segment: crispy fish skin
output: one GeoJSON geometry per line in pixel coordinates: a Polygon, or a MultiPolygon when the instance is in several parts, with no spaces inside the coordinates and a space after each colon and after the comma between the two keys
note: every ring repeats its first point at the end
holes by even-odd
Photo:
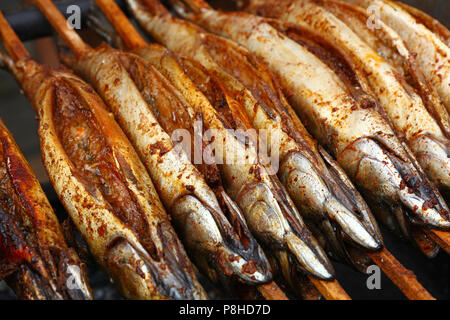
{"type": "MultiPolygon", "coordinates": [[[[285,29],[289,29],[288,34],[294,32],[305,33],[316,41],[320,42],[332,48],[348,62],[353,70],[358,69],[362,71],[362,76],[367,79],[369,88],[377,97],[396,130],[404,136],[409,146],[416,156],[419,162],[429,177],[442,191],[447,192],[450,188],[449,133],[450,125],[447,113],[444,108],[440,109],[440,101],[430,101],[427,108],[425,101],[434,99],[434,95],[428,94],[432,89],[426,87],[424,95],[420,95],[422,90],[413,88],[405,79],[407,75],[405,70],[398,71],[384,58],[361,39],[343,22],[320,5],[319,1],[286,0],[278,2],[276,8],[268,1],[252,1],[246,10],[271,18],[279,19],[286,23],[285,29]]],[[[407,56],[403,65],[407,65],[410,59],[414,59],[404,46],[399,51],[407,56]]]]}
{"type": "Polygon", "coordinates": [[[5,279],[15,292],[19,299],[34,300],[57,300],[64,299],[87,300],[93,299],[86,272],[86,267],[80,260],[74,250],[68,247],[65,241],[57,218],[36,177],[4,123],[0,119],[0,177],[2,184],[0,191],[1,196],[0,205],[0,279],[5,279]]]}
{"type": "Polygon", "coordinates": [[[175,149],[170,136],[159,123],[166,124],[173,121],[172,127],[182,128],[179,117],[180,113],[175,102],[176,97],[170,95],[170,88],[164,84],[167,80],[138,56],[116,50],[104,44],[78,60],[67,61],[73,68],[91,82],[102,96],[134,145],[149,172],[157,190],[170,214],[177,229],[180,233],[186,247],[195,259],[196,264],[214,281],[234,277],[251,284],[267,283],[272,277],[270,267],[262,251],[248,230],[245,224],[233,206],[229,206],[230,213],[238,224],[235,231],[221,208],[215,195],[206,183],[199,171],[192,165],[186,154],[175,149]],[[244,233],[248,246],[239,238],[238,233],[244,233]]]}
{"type": "MultiPolygon", "coordinates": [[[[262,59],[279,78],[290,101],[296,110],[305,120],[310,131],[321,143],[329,148],[342,166],[353,180],[375,204],[373,208],[384,222],[394,231],[399,231],[405,236],[411,239],[414,225],[423,225],[445,229],[450,227],[448,207],[433,184],[429,182],[406,146],[397,138],[388,121],[383,115],[373,98],[367,95],[353,96],[337,75],[308,50],[282,34],[261,18],[240,12],[224,13],[205,8],[197,13],[195,21],[215,33],[229,37],[248,48],[251,52],[262,59]]],[[[145,20],[139,17],[143,12],[138,13],[136,18],[145,20]]]]}
{"type": "MultiPolygon", "coordinates": [[[[359,257],[355,257],[345,249],[346,245],[340,240],[342,235],[349,241],[370,250],[377,250],[381,245],[381,237],[370,211],[345,174],[326,152],[313,140],[287,102],[266,68],[241,47],[225,39],[210,35],[207,43],[204,37],[202,45],[210,54],[215,63],[212,71],[220,75],[223,84],[227,87],[231,100],[234,96],[245,109],[240,114],[245,114],[255,128],[267,130],[269,136],[277,135],[281,138],[280,151],[281,164],[278,176],[297,206],[303,214],[304,218],[322,228],[329,243],[324,245],[333,251],[333,256],[344,260],[348,258],[356,265],[361,266],[365,264],[356,261],[359,257]],[[339,231],[332,230],[339,225],[339,231]]],[[[136,53],[156,65],[162,61],[168,62],[170,54],[157,49],[146,48],[137,50],[136,53]]]]}
{"type": "MultiPolygon", "coordinates": [[[[207,71],[196,61],[179,56],[178,62],[182,64],[182,68],[175,63],[170,64],[173,70],[166,70],[164,74],[183,95],[203,122],[205,128],[217,130],[220,134],[219,140],[223,138],[225,149],[223,154],[237,154],[250,161],[234,164],[221,159],[219,167],[223,177],[225,189],[232,199],[237,202],[242,210],[251,231],[264,247],[278,255],[289,255],[283,265],[287,274],[299,267],[308,273],[323,279],[331,279],[333,275],[333,269],[325,254],[308,230],[289,196],[276,177],[269,175],[265,167],[261,165],[253,140],[247,145],[237,136],[227,129],[244,130],[248,128],[230,113],[234,112],[228,106],[238,102],[227,99],[223,92],[224,88],[218,79],[207,71]],[[217,113],[220,108],[224,108],[229,117],[224,117],[222,113],[217,113]],[[213,101],[212,106],[208,100],[213,101]]],[[[188,24],[174,20],[169,13],[157,3],[159,9],[163,9],[164,17],[152,15],[145,11],[141,12],[140,4],[134,1],[128,1],[136,16],[149,32],[171,49],[176,49],[181,40],[188,48],[192,48],[192,42],[195,38],[191,36],[192,26],[185,28],[188,24]],[[149,27],[152,22],[155,29],[149,27]]],[[[199,57],[205,57],[205,52],[201,49],[197,51],[199,57]]],[[[194,116],[191,121],[197,120],[194,116]]]]}
{"type": "Polygon", "coordinates": [[[69,72],[51,70],[28,60],[17,63],[12,70],[39,116],[39,133],[44,164],[54,188],[75,224],[85,239],[93,256],[107,271],[125,297],[136,299],[203,299],[208,297],[196,279],[194,269],[172,227],[147,172],[130,144],[99,96],[84,82],[69,72]]]}
{"type": "Polygon", "coordinates": [[[418,21],[400,6],[393,1],[381,0],[344,0],[347,2],[361,6],[365,8],[371,7],[376,8],[381,20],[400,35],[407,47],[417,55],[416,58],[426,77],[431,82],[438,92],[448,111],[450,111],[450,48],[435,34],[418,21]]]}

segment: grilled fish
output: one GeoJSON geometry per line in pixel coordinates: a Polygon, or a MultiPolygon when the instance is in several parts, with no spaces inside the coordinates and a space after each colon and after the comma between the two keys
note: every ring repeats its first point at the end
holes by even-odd
{"type": "Polygon", "coordinates": [[[68,247],[64,239],[58,220],[36,177],[4,123],[0,119],[0,178],[2,182],[0,190],[0,279],[5,279],[14,291],[19,299],[30,299],[56,300],[65,299],[88,300],[93,298],[86,273],[86,268],[73,249],[68,247]]]}
{"type": "Polygon", "coordinates": [[[401,2],[397,1],[396,4],[406,11],[418,21],[427,27],[431,31],[438,36],[440,40],[450,47],[450,31],[441,23],[437,20],[418,9],[401,2]]]}
{"type": "MultiPolygon", "coordinates": [[[[271,18],[279,19],[285,23],[284,27],[287,35],[298,42],[310,47],[318,57],[324,56],[318,52],[316,43],[332,52],[332,59],[328,59],[329,53],[325,55],[324,62],[333,61],[327,64],[336,72],[346,68],[352,69],[344,73],[354,73],[359,86],[372,93],[376,96],[398,133],[405,138],[408,145],[429,177],[446,194],[450,189],[450,167],[449,154],[450,142],[448,138],[450,134],[450,127],[449,116],[438,95],[434,95],[434,90],[418,69],[414,57],[399,39],[389,39],[391,43],[395,43],[395,47],[388,47],[386,43],[380,53],[390,50],[396,53],[396,60],[403,56],[400,63],[389,58],[389,62],[367,44],[342,21],[325,9],[327,4],[336,8],[339,4],[332,1],[324,1],[324,7],[320,6],[320,1],[286,0],[278,2],[276,7],[268,1],[256,0],[250,2],[246,10],[271,18]],[[396,69],[393,65],[400,66],[396,69]]],[[[392,34],[393,30],[387,30],[383,33],[376,29],[372,35],[386,34],[385,38],[392,34]]],[[[361,20],[360,28],[367,28],[366,32],[371,32],[361,20]]],[[[371,38],[366,34],[364,39],[371,38]]],[[[348,19],[356,19],[354,15],[348,19]]]]}
{"type": "MultiPolygon", "coordinates": [[[[373,208],[384,222],[393,230],[410,239],[417,238],[422,232],[418,226],[429,226],[449,230],[450,222],[448,207],[435,187],[427,178],[406,145],[397,138],[388,120],[374,98],[361,90],[350,91],[343,80],[305,47],[290,39],[261,18],[243,12],[225,13],[212,10],[209,6],[203,6],[200,10],[196,10],[193,20],[211,31],[231,38],[246,47],[254,54],[262,59],[279,78],[286,94],[292,105],[303,119],[311,133],[325,146],[330,150],[347,173],[374,204],[373,208]]],[[[147,7],[143,4],[131,6],[135,16],[147,30],[151,31],[168,18],[163,14],[155,15],[152,1],[145,1],[147,7]]],[[[428,244],[436,250],[428,251],[431,256],[436,253],[438,247],[429,240],[428,244]]],[[[160,29],[161,34],[173,33],[169,26],[160,29]]],[[[417,245],[423,241],[415,241],[417,245]]]]}
{"type": "Polygon", "coordinates": [[[225,202],[221,207],[214,193],[208,186],[199,172],[190,162],[188,156],[174,148],[170,137],[157,121],[164,121],[166,125],[172,123],[176,126],[180,122],[176,112],[170,110],[171,96],[162,76],[138,56],[113,49],[105,44],[94,50],[84,44],[73,29],[68,28],[62,15],[50,1],[36,1],[36,3],[62,35],[70,34],[69,38],[65,37],[67,44],[71,45],[78,57],[63,55],[63,60],[72,67],[96,88],[127,135],[145,164],[166,208],[170,212],[172,220],[184,243],[199,267],[214,280],[226,280],[233,277],[252,284],[261,284],[271,280],[271,271],[263,253],[249,232],[240,214],[229,200],[226,194],[219,191],[220,199],[225,202]],[[222,209],[223,207],[229,215],[229,221],[222,209]],[[155,114],[164,114],[158,120],[155,114]]]}
{"type": "Polygon", "coordinates": [[[183,128],[184,121],[182,110],[183,106],[163,75],[136,55],[119,51],[105,45],[76,60],[64,59],[70,65],[92,83],[102,95],[131,139],[148,169],[160,195],[186,245],[199,267],[214,280],[234,276],[252,284],[265,283],[271,279],[270,269],[263,253],[249,231],[241,215],[225,193],[219,189],[217,194],[225,205],[221,207],[215,193],[210,189],[202,175],[191,163],[185,152],[175,148],[169,135],[175,130],[183,128]],[[235,221],[235,229],[229,221],[235,221]],[[230,219],[224,214],[225,210],[229,215],[230,219]],[[248,240],[248,247],[243,243],[248,240]]]}

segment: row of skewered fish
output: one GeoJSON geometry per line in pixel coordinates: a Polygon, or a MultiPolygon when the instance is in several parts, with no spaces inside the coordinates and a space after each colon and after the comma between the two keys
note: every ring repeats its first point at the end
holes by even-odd
{"type": "MultiPolygon", "coordinates": [[[[169,5],[183,20],[176,18],[158,0],[127,0],[131,12],[144,30],[161,44],[146,43],[111,0],[95,0],[117,31],[106,24],[98,9],[90,18],[91,27],[110,42],[93,49],[72,31],[50,0],[34,1],[59,32],[74,54],[62,51],[61,60],[80,77],[63,67],[55,71],[33,61],[0,13],[0,35],[9,54],[1,54],[2,63],[13,73],[38,115],[42,157],[53,187],[94,258],[106,270],[125,297],[143,299],[207,299],[207,295],[197,279],[197,269],[213,282],[231,290],[235,281],[256,287],[277,278],[300,296],[310,277],[331,281],[335,274],[329,258],[348,262],[363,272],[371,262],[366,253],[380,250],[384,244],[371,210],[381,222],[432,258],[440,247],[427,236],[426,229],[450,230],[449,210],[445,200],[450,190],[449,138],[450,78],[449,30],[417,10],[385,0],[350,1],[324,0],[257,0],[235,1],[241,12],[218,12],[202,0],[170,0],[169,5]],[[263,143],[280,158],[277,170],[271,170],[269,157],[257,151],[263,143]],[[196,162],[194,141],[200,133],[200,154],[211,153],[210,161],[196,162]],[[380,7],[376,28],[366,23],[370,17],[365,8],[380,7]],[[210,152],[210,143],[219,141],[223,152],[210,152]],[[228,161],[228,154],[239,154],[245,162],[228,161]],[[255,133],[267,131],[266,139],[255,133]]],[[[67,247],[56,217],[32,172],[3,123],[0,127],[0,173],[2,177],[0,208],[0,279],[5,278],[21,298],[66,299],[92,299],[84,266],[73,249],[67,247]]]]}

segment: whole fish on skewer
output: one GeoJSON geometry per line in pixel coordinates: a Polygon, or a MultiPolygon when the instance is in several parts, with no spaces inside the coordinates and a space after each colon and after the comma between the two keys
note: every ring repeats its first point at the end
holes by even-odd
{"type": "MultiPolygon", "coordinates": [[[[449,116],[439,97],[418,68],[414,57],[399,38],[395,38],[394,32],[383,25],[372,31],[364,23],[369,17],[362,19],[358,29],[359,34],[365,31],[364,37],[360,38],[342,21],[326,10],[327,4],[336,12],[339,8],[337,1],[280,0],[275,7],[270,1],[255,0],[248,2],[247,10],[266,17],[278,19],[284,23],[283,27],[288,36],[306,46],[332,68],[337,73],[346,68],[351,69],[342,73],[346,74],[353,73],[359,85],[376,96],[398,133],[403,136],[424,170],[437,187],[447,194],[450,189],[450,174],[449,147],[450,125],[449,116]],[[370,39],[368,32],[386,42],[373,49],[362,39],[370,39]],[[324,55],[318,52],[320,46],[331,52],[324,55]],[[380,54],[391,51],[387,59],[383,58],[380,54]]],[[[348,19],[356,20],[357,15],[349,14],[348,19]]],[[[352,28],[356,28],[355,22],[352,28]]]]}
{"type": "Polygon", "coordinates": [[[63,299],[88,300],[93,298],[86,273],[86,268],[73,249],[68,247],[64,239],[60,225],[52,208],[31,168],[2,120],[0,120],[0,178],[1,182],[0,193],[0,279],[5,279],[19,299],[36,300],[58,300],[63,299]]]}
{"type": "MultiPolygon", "coordinates": [[[[224,13],[213,10],[203,2],[201,6],[196,6],[199,2],[184,1],[194,5],[192,10],[186,12],[185,16],[189,17],[209,30],[234,39],[262,59],[279,78],[283,88],[292,105],[305,121],[310,132],[331,151],[341,165],[373,204],[380,219],[393,230],[411,239],[430,255],[434,255],[438,248],[431,240],[427,239],[419,227],[426,226],[445,229],[450,228],[450,219],[448,215],[448,207],[435,187],[427,178],[406,145],[397,138],[391,126],[373,97],[360,90],[350,91],[344,82],[323,62],[304,47],[284,35],[263,19],[249,14],[240,12],[224,13]]],[[[129,1],[134,15],[145,29],[155,36],[159,34],[159,38],[172,36],[176,33],[168,14],[155,12],[153,1],[129,1]]]]}
{"type": "MultiPolygon", "coordinates": [[[[381,237],[369,209],[342,170],[320,146],[309,135],[285,99],[279,88],[266,68],[249,54],[245,49],[227,40],[208,34],[182,21],[179,28],[189,30],[191,40],[178,47],[173,46],[174,50],[192,58],[196,57],[196,52],[203,51],[197,61],[206,65],[209,72],[217,76],[221,84],[225,87],[224,94],[227,101],[235,101],[232,105],[236,110],[235,115],[242,114],[240,122],[248,122],[251,127],[268,132],[268,142],[275,136],[280,138],[280,168],[278,175],[281,181],[311,227],[323,231],[316,237],[329,240],[321,243],[330,250],[336,258],[348,259],[363,270],[366,262],[361,259],[363,255],[355,253],[348,249],[346,243],[352,243],[354,247],[375,250],[381,247],[381,237]]],[[[134,51],[147,60],[157,64],[159,60],[168,59],[161,54],[153,53],[148,48],[134,51]]]]}
{"type": "Polygon", "coordinates": [[[101,99],[90,86],[66,70],[53,70],[35,63],[7,23],[0,14],[0,22],[2,39],[13,59],[7,59],[8,67],[17,79],[39,116],[39,132],[43,161],[48,173],[51,183],[74,223],[85,239],[92,254],[110,275],[124,296],[136,299],[205,299],[206,294],[196,278],[195,271],[173,229],[150,179],[138,156],[101,99]]]}
{"type": "MultiPolygon", "coordinates": [[[[246,222],[236,205],[219,185],[213,191],[208,185],[206,180],[219,179],[218,175],[213,172],[205,172],[204,177],[196,168],[185,153],[175,148],[170,136],[174,130],[183,128],[185,121],[182,105],[165,78],[153,67],[136,55],[116,50],[105,44],[95,50],[82,43],[82,50],[74,50],[78,57],[63,55],[63,60],[92,84],[102,97],[133,144],[145,165],[165,206],[170,213],[172,221],[189,253],[198,267],[214,281],[220,281],[226,285],[230,278],[235,278],[249,284],[261,284],[269,282],[272,277],[270,266],[263,252],[248,229],[246,222]]],[[[51,17],[60,16],[59,10],[51,12],[51,17]]],[[[41,8],[46,7],[46,1],[37,1],[41,8]]],[[[67,28],[66,23],[54,25],[58,28],[67,28]]],[[[73,37],[79,39],[75,31],[69,29],[73,37]]]]}

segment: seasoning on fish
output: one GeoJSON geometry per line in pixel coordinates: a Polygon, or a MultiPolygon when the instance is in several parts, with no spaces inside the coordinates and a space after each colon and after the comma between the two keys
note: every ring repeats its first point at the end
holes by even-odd
{"type": "MultiPolygon", "coordinates": [[[[247,164],[232,165],[225,162],[219,165],[223,176],[226,189],[232,198],[237,200],[243,211],[252,232],[261,242],[267,249],[266,253],[271,251],[275,253],[280,250],[276,247],[281,247],[277,242],[284,242],[295,238],[280,235],[291,233],[283,224],[287,222],[287,226],[299,227],[285,220],[286,218],[299,222],[299,226],[303,225],[301,218],[284,189],[276,177],[268,174],[267,170],[258,163],[257,167],[247,164]],[[273,216],[275,212],[283,223],[278,226],[272,223],[272,235],[260,228],[269,228],[268,220],[263,225],[261,218],[273,216]],[[262,203],[263,199],[265,203],[273,203],[278,205],[272,207],[278,211],[275,211],[262,203]],[[251,199],[251,191],[262,195],[251,199]],[[261,205],[254,206],[259,203],[254,201],[259,201],[261,205]],[[261,214],[255,214],[259,210],[261,214]]],[[[166,74],[190,102],[191,106],[196,107],[203,115],[205,127],[209,129],[213,128],[223,132],[221,138],[225,135],[226,146],[232,145],[234,150],[241,150],[235,154],[249,155],[242,158],[257,159],[254,147],[248,148],[240,142],[238,138],[228,134],[229,129],[240,129],[244,131],[250,127],[248,121],[238,115],[239,111],[235,109],[234,105],[239,102],[230,98],[221,80],[204,68],[204,66],[190,57],[188,58],[180,56],[176,59],[183,69],[177,72],[166,69],[166,74]],[[199,99],[198,87],[204,93],[203,99],[199,99]],[[205,95],[212,104],[204,100],[205,95]],[[189,78],[195,83],[189,84],[189,78]]],[[[285,277],[289,279],[293,276],[292,265],[289,261],[289,256],[285,255],[276,257],[281,264],[285,277]]],[[[181,28],[177,31],[175,27],[170,30],[176,34],[180,32],[184,37],[184,42],[188,37],[192,42],[192,37],[181,28]]],[[[288,243],[283,247],[290,246],[290,250],[298,249],[288,243]]],[[[199,57],[205,53],[199,46],[199,57]]],[[[163,43],[171,47],[168,43],[171,40],[165,39],[163,43]]],[[[302,257],[298,256],[300,263],[304,265],[302,257]]],[[[171,68],[175,68],[175,63],[170,63],[171,68]]],[[[163,58],[167,61],[166,54],[163,58]]],[[[154,61],[159,61],[155,56],[154,61]]],[[[174,42],[181,40],[177,38],[174,42]]],[[[179,24],[186,24],[184,21],[179,24]]]]}

